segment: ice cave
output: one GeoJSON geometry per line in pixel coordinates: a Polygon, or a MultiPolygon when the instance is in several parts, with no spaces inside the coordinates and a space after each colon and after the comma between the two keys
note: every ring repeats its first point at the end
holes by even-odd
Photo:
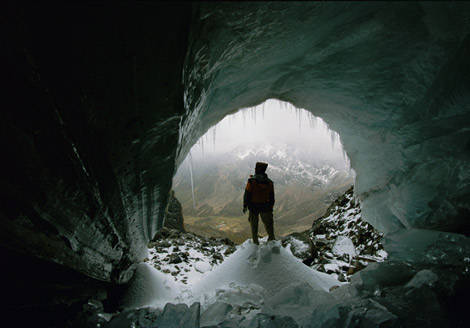
{"type": "MultiPolygon", "coordinates": [[[[470,289],[470,4],[466,2],[206,2],[140,2],[129,3],[57,4],[6,2],[1,13],[3,104],[0,118],[2,159],[1,235],[2,275],[6,288],[4,308],[16,326],[58,327],[467,327],[467,296],[470,289]],[[308,110],[338,132],[355,173],[354,196],[361,203],[362,217],[384,235],[384,247],[389,257],[353,275],[350,283],[320,291],[300,283],[285,287],[267,301],[256,316],[235,321],[224,315],[229,309],[219,302],[201,321],[201,303],[165,305],[163,312],[121,308],[122,302],[131,293],[148,293],[147,284],[158,285],[160,281],[146,271],[142,263],[148,252],[147,245],[161,229],[174,173],[198,139],[227,115],[262,103],[267,99],[278,99],[308,110]],[[131,283],[140,278],[143,284],[134,290],[131,283]],[[121,310],[124,316],[106,317],[121,310]]],[[[226,267],[237,267],[236,259],[244,258],[255,267],[260,260],[270,264],[275,257],[283,257],[283,268],[298,280],[306,269],[286,259],[284,249],[274,245],[253,250],[250,244],[228,258],[226,267]]],[[[256,297],[259,284],[267,282],[257,277],[250,289],[235,291],[256,297]]],[[[317,278],[329,286],[328,279],[320,274],[317,278]]],[[[250,274],[241,272],[250,287],[250,274]]]]}

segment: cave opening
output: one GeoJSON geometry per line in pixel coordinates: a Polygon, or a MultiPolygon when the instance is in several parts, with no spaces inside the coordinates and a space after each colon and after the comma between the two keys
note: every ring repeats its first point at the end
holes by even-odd
{"type": "MultiPolygon", "coordinates": [[[[199,139],[179,166],[173,179],[173,188],[176,198],[181,202],[187,230],[200,233],[207,237],[229,237],[237,243],[242,243],[250,236],[249,227],[241,211],[243,200],[243,193],[248,177],[254,173],[254,165],[258,160],[268,163],[268,175],[275,182],[277,199],[275,208],[278,234],[284,236],[290,233],[303,231],[311,227],[313,220],[323,215],[328,206],[340,195],[353,185],[355,174],[350,165],[349,159],[342,145],[338,134],[330,129],[324,121],[305,110],[276,99],[269,99],[254,107],[245,108],[228,115],[210,129],[199,139]]],[[[264,225],[261,232],[265,234],[264,225]]]]}
{"type": "MultiPolygon", "coordinates": [[[[383,235],[362,219],[359,201],[354,196],[352,188],[355,176],[337,133],[331,130],[323,120],[292,104],[275,99],[269,99],[255,107],[244,108],[224,118],[204,134],[189,152],[175,174],[170,198],[165,214],[164,226],[149,245],[149,257],[138,268],[123,301],[128,307],[154,306],[163,308],[169,301],[190,305],[199,300],[202,324],[207,325],[219,319],[221,306],[230,313],[242,310],[244,319],[252,316],[281,289],[300,297],[326,299],[328,292],[350,282],[350,277],[371,263],[383,262],[388,257],[381,243],[383,235]],[[274,181],[276,190],[276,204],[274,208],[274,223],[277,241],[269,242],[263,237],[259,247],[252,243],[247,215],[242,214],[242,194],[248,177],[257,161],[268,162],[268,176],[274,181]],[[277,277],[271,273],[282,271],[277,277]]],[[[284,296],[279,296],[279,304],[270,304],[287,310],[284,296]]],[[[303,320],[298,310],[288,314],[296,320],[303,320]]],[[[260,235],[266,235],[260,221],[260,235]]]]}

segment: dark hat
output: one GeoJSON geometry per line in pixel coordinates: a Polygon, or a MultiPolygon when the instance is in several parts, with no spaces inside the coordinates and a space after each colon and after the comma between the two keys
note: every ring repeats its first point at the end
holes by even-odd
{"type": "Polygon", "coordinates": [[[257,162],[255,168],[255,173],[265,173],[266,170],[268,166],[268,164],[263,162],[257,162]]]}

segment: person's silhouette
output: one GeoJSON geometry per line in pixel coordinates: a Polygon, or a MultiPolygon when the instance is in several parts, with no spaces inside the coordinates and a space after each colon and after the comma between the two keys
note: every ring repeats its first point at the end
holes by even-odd
{"type": "Polygon", "coordinates": [[[273,181],[270,180],[265,172],[268,165],[267,163],[257,162],[255,168],[255,175],[249,178],[245,189],[243,207],[243,213],[245,213],[248,208],[249,212],[249,216],[248,219],[250,223],[253,241],[255,244],[259,244],[258,237],[258,225],[259,217],[260,215],[268,234],[268,240],[275,240],[274,231],[273,220],[274,192],[273,181]]]}

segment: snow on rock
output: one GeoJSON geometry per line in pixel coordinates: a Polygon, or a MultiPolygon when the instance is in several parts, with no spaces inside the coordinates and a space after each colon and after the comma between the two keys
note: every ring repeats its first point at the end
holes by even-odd
{"type": "Polygon", "coordinates": [[[164,274],[172,277],[171,279],[177,282],[191,285],[203,277],[205,273],[210,271],[219,264],[223,262],[226,257],[235,251],[235,246],[233,242],[227,239],[206,238],[189,233],[163,228],[149,245],[149,256],[145,261],[164,274]]]}
{"type": "Polygon", "coordinates": [[[333,253],[340,256],[343,255],[347,254],[351,258],[355,257],[357,255],[355,247],[351,239],[345,236],[338,236],[334,244],[332,249],[333,253]]]}
{"type": "Polygon", "coordinates": [[[314,222],[312,228],[304,232],[291,234],[282,240],[282,245],[290,250],[294,256],[298,257],[306,264],[316,270],[337,276],[342,281],[349,281],[351,275],[365,267],[371,262],[383,262],[389,254],[383,249],[382,242],[383,234],[374,229],[371,225],[361,219],[361,211],[359,202],[354,199],[352,186],[346,193],[335,200],[327,210],[325,215],[314,222]]]}
{"type": "Polygon", "coordinates": [[[195,270],[200,273],[204,273],[210,271],[212,267],[211,266],[208,262],[196,262],[194,266],[195,270]]]}

